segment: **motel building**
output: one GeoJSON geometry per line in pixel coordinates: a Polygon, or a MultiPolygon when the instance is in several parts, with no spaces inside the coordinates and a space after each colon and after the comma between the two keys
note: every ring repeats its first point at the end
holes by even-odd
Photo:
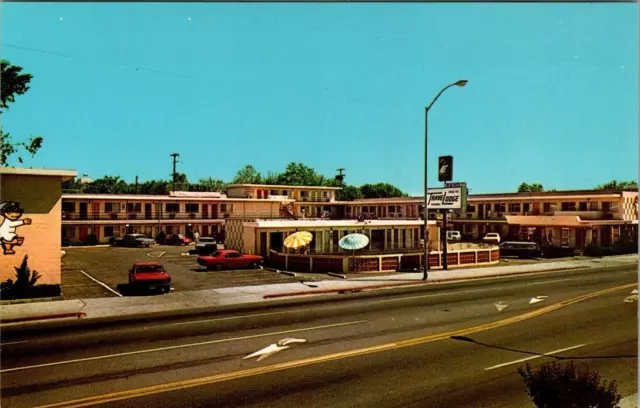
{"type": "MultiPolygon", "coordinates": [[[[583,249],[591,242],[605,246],[614,242],[622,235],[637,237],[638,231],[638,190],[623,191],[578,190],[531,193],[469,194],[465,211],[455,211],[448,214],[448,229],[460,231],[464,240],[479,240],[490,232],[500,233],[502,240],[533,241],[543,244],[549,243],[583,249]]],[[[413,219],[423,212],[423,197],[369,199],[352,201],[345,204],[345,217],[350,218],[361,217],[379,219],[413,219]]],[[[429,210],[429,220],[436,220],[436,212],[429,210]]]]}
{"type": "Polygon", "coordinates": [[[0,228],[3,244],[0,250],[0,280],[4,282],[8,279],[15,280],[15,267],[19,267],[25,255],[28,256],[28,265],[31,271],[37,271],[40,277],[36,284],[60,285],[61,281],[61,243],[60,239],[61,219],[61,185],[63,181],[74,179],[77,175],[76,171],[46,169],[0,168],[0,220],[2,224],[0,228]],[[13,212],[21,208],[22,212],[13,212]]]}

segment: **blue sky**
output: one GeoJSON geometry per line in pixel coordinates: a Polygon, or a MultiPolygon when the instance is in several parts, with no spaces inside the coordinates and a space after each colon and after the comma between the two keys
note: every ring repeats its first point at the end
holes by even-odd
{"type": "Polygon", "coordinates": [[[450,88],[429,113],[429,184],[436,185],[436,162],[438,155],[454,155],[454,179],[467,182],[473,193],[514,191],[522,181],[542,183],[548,189],[588,188],[611,179],[638,179],[638,6],[634,4],[459,4],[451,3],[287,4],[197,3],[177,4],[3,3],[2,8],[2,56],[34,75],[30,92],[19,98],[3,116],[3,126],[16,140],[39,134],[45,138],[42,150],[26,166],[73,169],[91,176],[119,175],[128,181],[170,177],[172,152],[181,153],[178,169],[194,181],[205,176],[230,180],[239,168],[250,163],[263,173],[283,170],[287,162],[300,161],[329,176],[339,167],[345,168],[349,185],[387,181],[409,193],[420,194],[423,184],[424,108],[442,87],[461,78],[470,81],[466,88],[450,88]]]}

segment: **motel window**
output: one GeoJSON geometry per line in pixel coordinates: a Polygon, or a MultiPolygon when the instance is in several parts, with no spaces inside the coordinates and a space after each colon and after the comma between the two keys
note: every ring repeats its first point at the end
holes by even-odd
{"type": "Polygon", "coordinates": [[[498,213],[503,213],[506,211],[506,207],[504,203],[495,203],[494,206],[494,211],[498,213]]]}
{"type": "Polygon", "coordinates": [[[128,203],[126,204],[127,212],[141,212],[141,203],[128,203]]]}
{"type": "Polygon", "coordinates": [[[165,233],[168,237],[169,236],[174,234],[174,226],[166,226],[166,229],[165,233]]]}
{"type": "Polygon", "coordinates": [[[390,216],[394,215],[395,213],[395,208],[397,207],[393,206],[388,206],[388,211],[390,216]]]}
{"type": "Polygon", "coordinates": [[[376,207],[374,206],[370,206],[369,208],[369,212],[372,214],[376,214],[376,207]]]}
{"type": "Polygon", "coordinates": [[[468,204],[466,210],[466,212],[474,213],[476,209],[475,210],[475,205],[473,204],[468,204]]]}
{"type": "Polygon", "coordinates": [[[220,211],[224,213],[227,212],[232,212],[233,210],[233,204],[220,204],[220,211]]]}
{"type": "Polygon", "coordinates": [[[120,209],[121,207],[119,202],[106,202],[105,205],[105,212],[109,212],[116,213],[120,212],[120,209]]]}
{"type": "Polygon", "coordinates": [[[166,203],[165,206],[165,211],[169,213],[175,213],[179,212],[179,203],[166,203]]]}
{"type": "Polygon", "coordinates": [[[270,190],[270,193],[268,194],[273,195],[278,195],[278,194],[277,190],[270,190]]]}
{"type": "Polygon", "coordinates": [[[324,191],[323,193],[323,197],[325,198],[329,198],[329,193],[328,191],[324,191]]]}
{"type": "Polygon", "coordinates": [[[186,204],[186,212],[191,213],[197,213],[199,210],[199,204],[186,204]]]}
{"type": "Polygon", "coordinates": [[[307,192],[303,190],[304,191],[300,191],[300,196],[301,198],[305,198],[307,196],[307,192]]]}
{"type": "Polygon", "coordinates": [[[561,211],[576,211],[576,203],[574,202],[562,202],[561,205],[561,211]]]}
{"type": "Polygon", "coordinates": [[[288,190],[282,190],[282,195],[284,196],[288,196],[288,190]]]}
{"type": "Polygon", "coordinates": [[[521,203],[509,203],[509,212],[520,212],[521,210],[521,203]]]}
{"type": "Polygon", "coordinates": [[[547,203],[543,203],[543,211],[546,213],[552,212],[556,211],[556,205],[555,203],[551,203],[545,202],[547,203]]]}
{"type": "Polygon", "coordinates": [[[530,203],[524,203],[523,206],[523,211],[525,212],[529,212],[530,210],[530,203]]]}
{"type": "Polygon", "coordinates": [[[587,202],[579,202],[579,211],[587,211],[587,202]]]}
{"type": "Polygon", "coordinates": [[[68,213],[72,213],[75,212],[75,203],[73,202],[62,202],[62,212],[68,213]]]}
{"type": "Polygon", "coordinates": [[[107,237],[111,237],[115,236],[115,229],[116,227],[111,226],[107,226],[105,227],[104,228],[104,236],[107,237]]]}

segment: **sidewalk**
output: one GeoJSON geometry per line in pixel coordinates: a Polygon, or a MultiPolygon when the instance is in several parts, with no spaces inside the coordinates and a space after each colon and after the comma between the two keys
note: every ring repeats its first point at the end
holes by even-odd
{"type": "Polygon", "coordinates": [[[370,276],[341,280],[305,281],[293,283],[235,287],[198,291],[177,292],[156,296],[81,299],[46,302],[35,302],[0,306],[0,313],[5,327],[26,322],[58,320],[62,317],[76,319],[80,318],[87,319],[136,315],[149,313],[257,303],[289,297],[318,296],[336,293],[372,290],[405,286],[411,286],[497,277],[566,270],[637,265],[638,255],[621,256],[583,260],[550,262],[535,264],[462,269],[443,271],[430,271],[427,282],[422,281],[423,272],[404,273],[382,276],[370,276]]]}

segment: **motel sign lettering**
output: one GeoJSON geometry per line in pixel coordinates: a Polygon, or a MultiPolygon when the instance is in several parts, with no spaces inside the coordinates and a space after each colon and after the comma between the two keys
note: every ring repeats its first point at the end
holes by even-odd
{"type": "Polygon", "coordinates": [[[428,209],[460,209],[462,204],[461,197],[461,188],[444,188],[442,189],[431,189],[428,193],[428,209]]]}

